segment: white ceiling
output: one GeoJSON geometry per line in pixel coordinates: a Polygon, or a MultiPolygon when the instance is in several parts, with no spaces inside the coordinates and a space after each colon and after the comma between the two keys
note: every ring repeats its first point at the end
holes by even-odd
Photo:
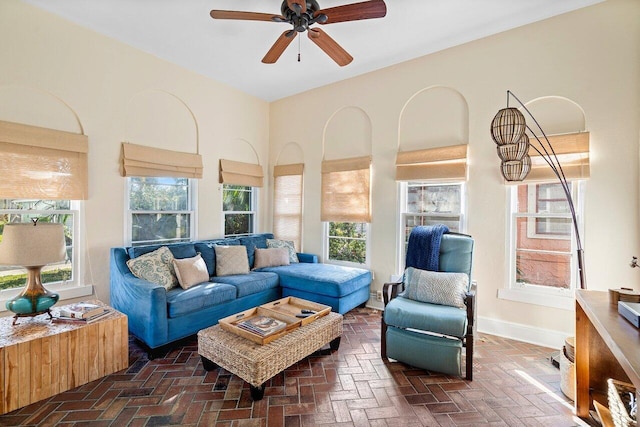
{"type": "MultiPolygon", "coordinates": [[[[386,0],[388,12],[385,18],[325,25],[321,27],[354,57],[354,62],[344,67],[339,67],[304,35],[299,38],[302,61],[297,63],[298,41],[294,40],[275,65],[261,64],[262,58],[281,33],[290,28],[289,24],[270,22],[227,20],[214,20],[208,15],[211,9],[236,10],[280,14],[280,0],[22,0],[102,34],[268,101],[275,100],[321,86],[425,55],[470,41],[603,1],[599,0],[386,0]]],[[[317,0],[323,9],[362,0],[317,0]]]]}

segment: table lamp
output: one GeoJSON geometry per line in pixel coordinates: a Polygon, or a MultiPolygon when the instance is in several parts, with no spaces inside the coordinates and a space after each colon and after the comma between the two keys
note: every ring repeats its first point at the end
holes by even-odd
{"type": "Polygon", "coordinates": [[[63,225],[59,223],[39,223],[36,219],[29,223],[11,223],[5,224],[0,247],[0,265],[22,266],[28,270],[26,287],[20,294],[6,302],[6,308],[16,314],[13,322],[14,326],[19,317],[31,317],[45,313],[52,317],[50,309],[59,299],[59,295],[48,291],[43,287],[41,277],[41,269],[47,264],[65,260],[65,242],[63,225]]]}

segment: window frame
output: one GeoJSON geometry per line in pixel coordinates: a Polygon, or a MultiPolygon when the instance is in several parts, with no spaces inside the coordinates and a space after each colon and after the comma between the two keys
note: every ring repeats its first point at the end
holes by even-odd
{"type": "MultiPolygon", "coordinates": [[[[542,214],[534,213],[517,213],[518,185],[507,186],[506,223],[506,234],[505,257],[507,264],[505,271],[504,288],[498,289],[498,298],[508,300],[528,303],[571,311],[575,309],[574,298],[574,291],[579,288],[579,281],[577,265],[577,246],[571,214],[567,213],[542,214]],[[535,218],[568,218],[571,222],[570,250],[566,253],[570,256],[570,274],[571,282],[569,288],[559,288],[541,285],[516,282],[517,217],[523,217],[530,218],[527,222],[527,235],[532,238],[560,240],[566,238],[561,235],[537,235],[529,236],[530,222],[535,224],[535,218]]],[[[584,202],[586,190],[586,180],[574,180],[569,183],[571,189],[578,227],[581,237],[584,233],[584,202]]],[[[534,186],[541,183],[556,183],[554,180],[536,183],[530,183],[524,182],[519,185],[527,185],[534,186]]]]}
{"type": "MultiPolygon", "coordinates": [[[[323,262],[329,264],[339,265],[351,267],[370,268],[371,238],[371,223],[354,223],[357,224],[364,224],[364,228],[365,238],[363,239],[353,238],[353,239],[365,241],[365,263],[360,263],[349,261],[337,260],[329,258],[329,249],[330,245],[328,241],[332,238],[329,234],[330,228],[330,223],[350,223],[347,221],[325,221],[323,224],[323,262]]],[[[335,238],[341,238],[339,237],[332,237],[335,238]]]]}
{"type": "Polygon", "coordinates": [[[259,187],[233,184],[221,184],[221,199],[222,223],[221,225],[224,232],[224,237],[236,237],[250,235],[256,233],[258,220],[258,197],[259,187]],[[251,210],[245,211],[224,211],[224,194],[226,186],[239,186],[249,188],[251,194],[249,199],[251,204],[251,210]],[[252,215],[251,228],[247,233],[231,234],[226,235],[226,215],[247,214],[252,215]]]}
{"type": "Polygon", "coordinates": [[[457,233],[466,233],[467,225],[467,186],[465,181],[455,181],[413,180],[411,181],[398,181],[398,210],[397,247],[397,274],[402,275],[404,271],[407,243],[408,243],[407,228],[407,217],[412,216],[435,218],[449,218],[453,216],[459,216],[457,233]],[[459,214],[430,213],[426,212],[418,213],[408,212],[408,191],[411,186],[460,186],[460,210],[459,214]]]}
{"type": "MultiPolygon", "coordinates": [[[[186,241],[194,241],[197,235],[197,208],[198,180],[194,178],[187,178],[189,187],[188,204],[190,209],[184,210],[174,210],[170,211],[156,210],[132,210],[130,206],[131,197],[131,184],[132,178],[141,178],[139,177],[127,177],[125,180],[125,207],[125,228],[124,232],[125,236],[125,246],[138,246],[169,243],[169,240],[145,241],[142,243],[133,242],[133,214],[155,214],[155,213],[170,214],[189,213],[189,226],[190,234],[187,240],[183,239],[175,239],[175,242],[186,241]]],[[[168,178],[175,178],[173,177],[165,177],[168,178]]]]}
{"type": "MultiPolygon", "coordinates": [[[[84,202],[81,200],[69,200],[70,204],[69,209],[41,210],[1,209],[0,213],[39,215],[49,215],[59,213],[68,213],[73,215],[72,228],[73,237],[72,248],[72,280],[47,283],[44,284],[47,290],[59,294],[61,301],[90,295],[94,292],[92,284],[85,284],[83,279],[85,270],[83,263],[85,258],[79,255],[84,252],[84,240],[82,232],[84,217],[84,202]]],[[[24,290],[24,286],[0,290],[0,312],[7,311],[5,302],[16,296],[24,290]]]]}

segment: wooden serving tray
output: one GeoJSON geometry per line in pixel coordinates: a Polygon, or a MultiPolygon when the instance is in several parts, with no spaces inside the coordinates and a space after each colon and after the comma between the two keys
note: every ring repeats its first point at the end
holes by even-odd
{"type": "Polygon", "coordinates": [[[331,311],[331,307],[310,301],[295,297],[287,297],[259,306],[297,319],[301,321],[301,326],[306,325],[326,315],[331,311]],[[299,318],[295,316],[302,314],[303,309],[314,311],[314,313],[305,318],[299,318]]]}
{"type": "Polygon", "coordinates": [[[262,345],[266,344],[286,334],[292,330],[301,326],[301,319],[277,311],[271,310],[261,307],[256,307],[251,309],[243,311],[219,320],[221,328],[240,336],[262,345]],[[260,315],[267,316],[284,322],[288,325],[283,329],[270,334],[263,336],[257,333],[254,333],[237,325],[243,322],[260,315]]]}

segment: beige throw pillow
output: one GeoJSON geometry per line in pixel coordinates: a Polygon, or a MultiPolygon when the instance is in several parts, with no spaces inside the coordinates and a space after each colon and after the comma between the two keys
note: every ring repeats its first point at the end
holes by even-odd
{"type": "Polygon", "coordinates": [[[240,245],[236,246],[214,246],[216,257],[216,276],[223,276],[239,274],[248,274],[249,270],[248,255],[245,246],[240,245]]]}
{"type": "Polygon", "coordinates": [[[191,258],[178,259],[174,259],[173,263],[175,271],[179,284],[183,289],[187,289],[195,285],[208,281],[209,277],[207,267],[199,252],[198,252],[196,256],[191,258]]]}
{"type": "Polygon", "coordinates": [[[132,273],[137,277],[144,280],[161,285],[168,290],[178,285],[178,281],[175,275],[173,264],[174,257],[171,251],[165,245],[156,250],[139,256],[135,258],[128,260],[127,264],[132,273]]]}
{"type": "Polygon", "coordinates": [[[254,270],[260,268],[282,266],[290,264],[289,253],[288,249],[285,247],[281,247],[277,248],[269,248],[265,249],[257,248],[255,250],[254,270]]]}

